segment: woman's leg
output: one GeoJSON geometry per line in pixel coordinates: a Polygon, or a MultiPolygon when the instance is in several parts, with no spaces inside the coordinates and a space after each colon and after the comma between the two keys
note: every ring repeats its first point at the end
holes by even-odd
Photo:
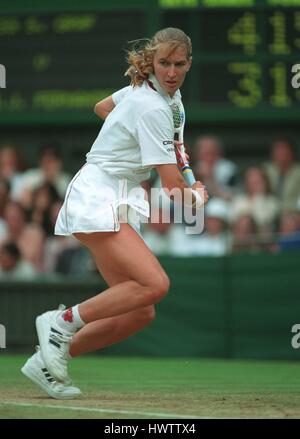
{"type": "Polygon", "coordinates": [[[69,352],[72,358],[86,353],[94,351],[119,342],[128,338],[141,330],[153,320],[155,316],[155,310],[154,306],[150,306],[124,314],[92,322],[86,325],[75,334],[72,340],[69,352]]]}
{"type": "Polygon", "coordinates": [[[110,285],[110,277],[109,273],[110,267],[114,277],[117,273],[122,281],[112,286],[103,292],[90,299],[83,302],[79,305],[79,312],[82,319],[85,323],[93,322],[98,320],[123,314],[155,304],[163,298],[167,292],[169,287],[169,279],[156,258],[151,252],[143,241],[130,225],[126,224],[121,224],[121,230],[117,232],[85,234],[81,233],[75,234],[76,238],[90,250],[96,262],[98,268],[110,285]]]}
{"type": "MultiPolygon", "coordinates": [[[[132,324],[133,314],[129,318],[123,315],[134,312],[148,314],[147,320],[149,320],[149,310],[141,311],[152,306],[164,297],[169,287],[169,281],[167,276],[157,260],[137,233],[127,224],[122,224],[119,232],[111,233],[76,234],[76,236],[91,252],[101,273],[106,274],[105,278],[111,283],[112,275],[110,277],[109,267],[112,267],[112,273],[119,275],[120,283],[115,284],[100,294],[82,303],[78,307],[81,320],[87,324],[96,323],[88,328],[78,336],[70,355],[75,355],[84,352],[83,341],[89,335],[94,339],[89,344],[89,350],[99,348],[99,343],[95,343],[96,332],[100,337],[99,320],[107,318],[107,322],[101,325],[101,333],[106,344],[110,344],[127,337],[137,331],[142,325],[141,321],[137,324],[132,324]],[[117,325],[118,329],[114,333],[113,337],[105,336],[113,325],[117,325]],[[124,317],[116,322],[110,319],[120,315],[124,317]]],[[[68,330],[63,328],[59,321],[69,322],[67,312],[62,315],[59,311],[51,311],[37,317],[36,324],[42,354],[47,367],[57,380],[64,382],[67,378],[67,362],[71,343],[76,331],[70,326],[68,330]]]]}
{"type": "MultiPolygon", "coordinates": [[[[154,320],[155,314],[155,307],[151,305],[127,313],[116,316],[95,321],[87,324],[74,335],[70,348],[71,357],[75,357],[84,353],[100,349],[119,342],[138,332],[154,320]]],[[[96,265],[109,287],[125,282],[129,280],[118,268],[114,269],[108,259],[104,258],[96,251],[93,255],[96,265]]],[[[82,237],[85,238],[87,234],[82,237]]]]}

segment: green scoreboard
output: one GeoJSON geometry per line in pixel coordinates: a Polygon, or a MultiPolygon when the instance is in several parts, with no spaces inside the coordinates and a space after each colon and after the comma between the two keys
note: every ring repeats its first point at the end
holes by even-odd
{"type": "Polygon", "coordinates": [[[0,124],[35,124],[40,123],[73,124],[95,122],[92,111],[93,104],[129,82],[122,76],[126,67],[125,58],[128,41],[151,36],[158,29],[169,26],[182,28],[191,37],[193,44],[193,65],[182,91],[190,122],[274,121],[279,122],[300,120],[300,88],[295,78],[300,68],[300,0],[144,0],[110,1],[104,0],[68,1],[0,0],[0,60],[2,79],[0,91],[0,124]]]}

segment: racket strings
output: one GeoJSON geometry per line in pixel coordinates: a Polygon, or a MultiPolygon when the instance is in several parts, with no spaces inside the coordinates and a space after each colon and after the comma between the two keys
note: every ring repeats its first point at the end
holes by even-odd
{"type": "Polygon", "coordinates": [[[181,127],[182,120],[180,108],[178,104],[177,103],[173,103],[171,106],[172,113],[173,117],[174,128],[177,129],[181,127]]]}

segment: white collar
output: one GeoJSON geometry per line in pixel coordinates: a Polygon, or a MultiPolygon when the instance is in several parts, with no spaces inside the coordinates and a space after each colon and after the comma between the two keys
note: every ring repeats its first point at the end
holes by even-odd
{"type": "Polygon", "coordinates": [[[163,90],[154,74],[149,74],[149,81],[151,81],[155,89],[161,96],[165,98],[170,105],[175,102],[177,102],[181,100],[181,94],[179,89],[177,90],[176,91],[173,97],[173,98],[165,91],[163,90]]]}

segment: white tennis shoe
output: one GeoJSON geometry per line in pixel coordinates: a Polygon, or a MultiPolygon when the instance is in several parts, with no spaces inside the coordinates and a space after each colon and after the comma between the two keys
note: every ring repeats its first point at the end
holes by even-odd
{"type": "MultiPolygon", "coordinates": [[[[23,367],[22,366],[21,372],[34,383],[44,391],[52,398],[59,399],[64,399],[62,400],[77,398],[82,395],[80,389],[74,386],[61,383],[57,382],[47,369],[40,352],[39,347],[37,347],[37,352],[29,358],[23,367]]],[[[70,379],[68,379],[69,384],[70,383],[70,379]]]]}
{"type": "Polygon", "coordinates": [[[41,315],[36,318],[36,327],[43,359],[47,368],[57,381],[64,383],[68,380],[68,371],[69,349],[72,338],[74,334],[70,333],[59,327],[56,322],[57,317],[65,307],[60,306],[58,310],[53,311],[49,311],[41,315]]]}

